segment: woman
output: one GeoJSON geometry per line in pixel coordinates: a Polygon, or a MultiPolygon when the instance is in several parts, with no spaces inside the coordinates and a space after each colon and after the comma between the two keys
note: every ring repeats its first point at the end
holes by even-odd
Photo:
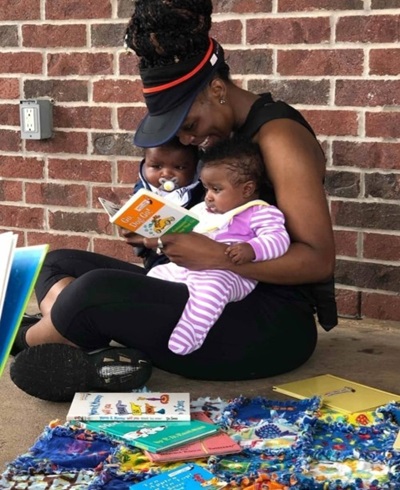
{"type": "MultiPolygon", "coordinates": [[[[274,102],[269,94],[259,96],[232,84],[221,46],[209,37],[212,7],[210,0],[194,2],[187,0],[136,0],[134,13],[127,30],[126,44],[138,54],[148,113],[135,134],[135,144],[145,147],[161,145],[176,135],[184,143],[206,147],[235,133],[250,138],[260,146],[269,179],[268,191],[261,197],[283,210],[291,242],[288,252],[278,259],[234,266],[225,254],[225,245],[195,233],[166,235],[158,244],[155,239],[143,240],[150,249],[160,246],[171,261],[193,270],[226,269],[259,282],[255,290],[242,301],[228,305],[199,350],[189,355],[179,356],[168,350],[168,340],[189,297],[186,285],[146,277],[140,267],[84,251],[59,250],[48,254],[36,291],[43,319],[29,328],[22,329],[18,341],[23,349],[11,367],[12,380],[23,390],[35,396],[52,400],[68,399],[76,386],[79,373],[89,365],[96,365],[85,388],[97,382],[107,356],[112,355],[115,363],[110,389],[129,389],[144,382],[145,375],[135,376],[146,363],[147,357],[158,368],[192,378],[218,380],[241,380],[272,376],[297,368],[311,356],[316,346],[317,333],[314,315],[316,307],[321,324],[328,330],[337,323],[332,279],[335,257],[332,227],[324,189],[325,161],[323,153],[309,125],[297,111],[282,102],[274,102]],[[121,355],[131,359],[131,372],[119,377],[117,358],[121,355]],[[51,385],[43,380],[42,373],[52,366],[57,366],[51,385]],[[105,354],[95,360],[86,352],[106,348],[105,354]],[[108,349],[112,339],[131,349],[108,349]],[[65,390],[66,378],[70,389],[65,390]],[[141,356],[136,349],[147,354],[141,356]]],[[[127,240],[132,246],[144,243],[128,234],[127,240]]]]}

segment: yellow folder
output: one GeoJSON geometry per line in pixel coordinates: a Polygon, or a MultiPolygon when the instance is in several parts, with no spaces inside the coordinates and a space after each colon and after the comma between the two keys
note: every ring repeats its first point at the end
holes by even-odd
{"type": "Polygon", "coordinates": [[[400,396],[389,392],[384,391],[329,374],[327,374],[275,386],[274,385],[273,390],[299,399],[303,399],[318,396],[322,398],[322,402],[325,406],[346,414],[370,410],[394,401],[400,401],[400,396]]]}

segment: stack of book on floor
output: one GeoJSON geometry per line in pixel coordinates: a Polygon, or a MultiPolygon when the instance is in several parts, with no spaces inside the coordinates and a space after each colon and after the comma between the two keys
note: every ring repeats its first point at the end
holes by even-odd
{"type": "Polygon", "coordinates": [[[89,430],[107,435],[128,445],[139,448],[144,451],[147,457],[154,462],[188,461],[213,455],[238,453],[242,450],[239,445],[225,433],[203,412],[191,411],[189,393],[153,393],[77,393],[73,400],[67,416],[67,421],[72,421],[89,430]]]}

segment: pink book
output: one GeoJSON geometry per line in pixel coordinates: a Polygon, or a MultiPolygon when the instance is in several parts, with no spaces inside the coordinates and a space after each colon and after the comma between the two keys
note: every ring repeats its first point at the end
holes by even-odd
{"type": "MultiPolygon", "coordinates": [[[[189,460],[207,457],[213,455],[240,453],[242,449],[229,435],[223,432],[218,433],[195,442],[179,446],[177,448],[157,453],[152,453],[148,451],[145,451],[146,456],[153,462],[167,462],[189,460]]],[[[211,419],[203,412],[191,412],[191,420],[199,420],[204,422],[213,423],[211,419]]]]}

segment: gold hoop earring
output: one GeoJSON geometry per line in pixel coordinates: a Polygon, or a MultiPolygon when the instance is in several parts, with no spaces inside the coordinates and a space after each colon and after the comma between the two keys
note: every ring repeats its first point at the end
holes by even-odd
{"type": "Polygon", "coordinates": [[[220,102],[221,106],[222,105],[226,103],[226,100],[222,98],[221,98],[219,102],[220,102]]]}

